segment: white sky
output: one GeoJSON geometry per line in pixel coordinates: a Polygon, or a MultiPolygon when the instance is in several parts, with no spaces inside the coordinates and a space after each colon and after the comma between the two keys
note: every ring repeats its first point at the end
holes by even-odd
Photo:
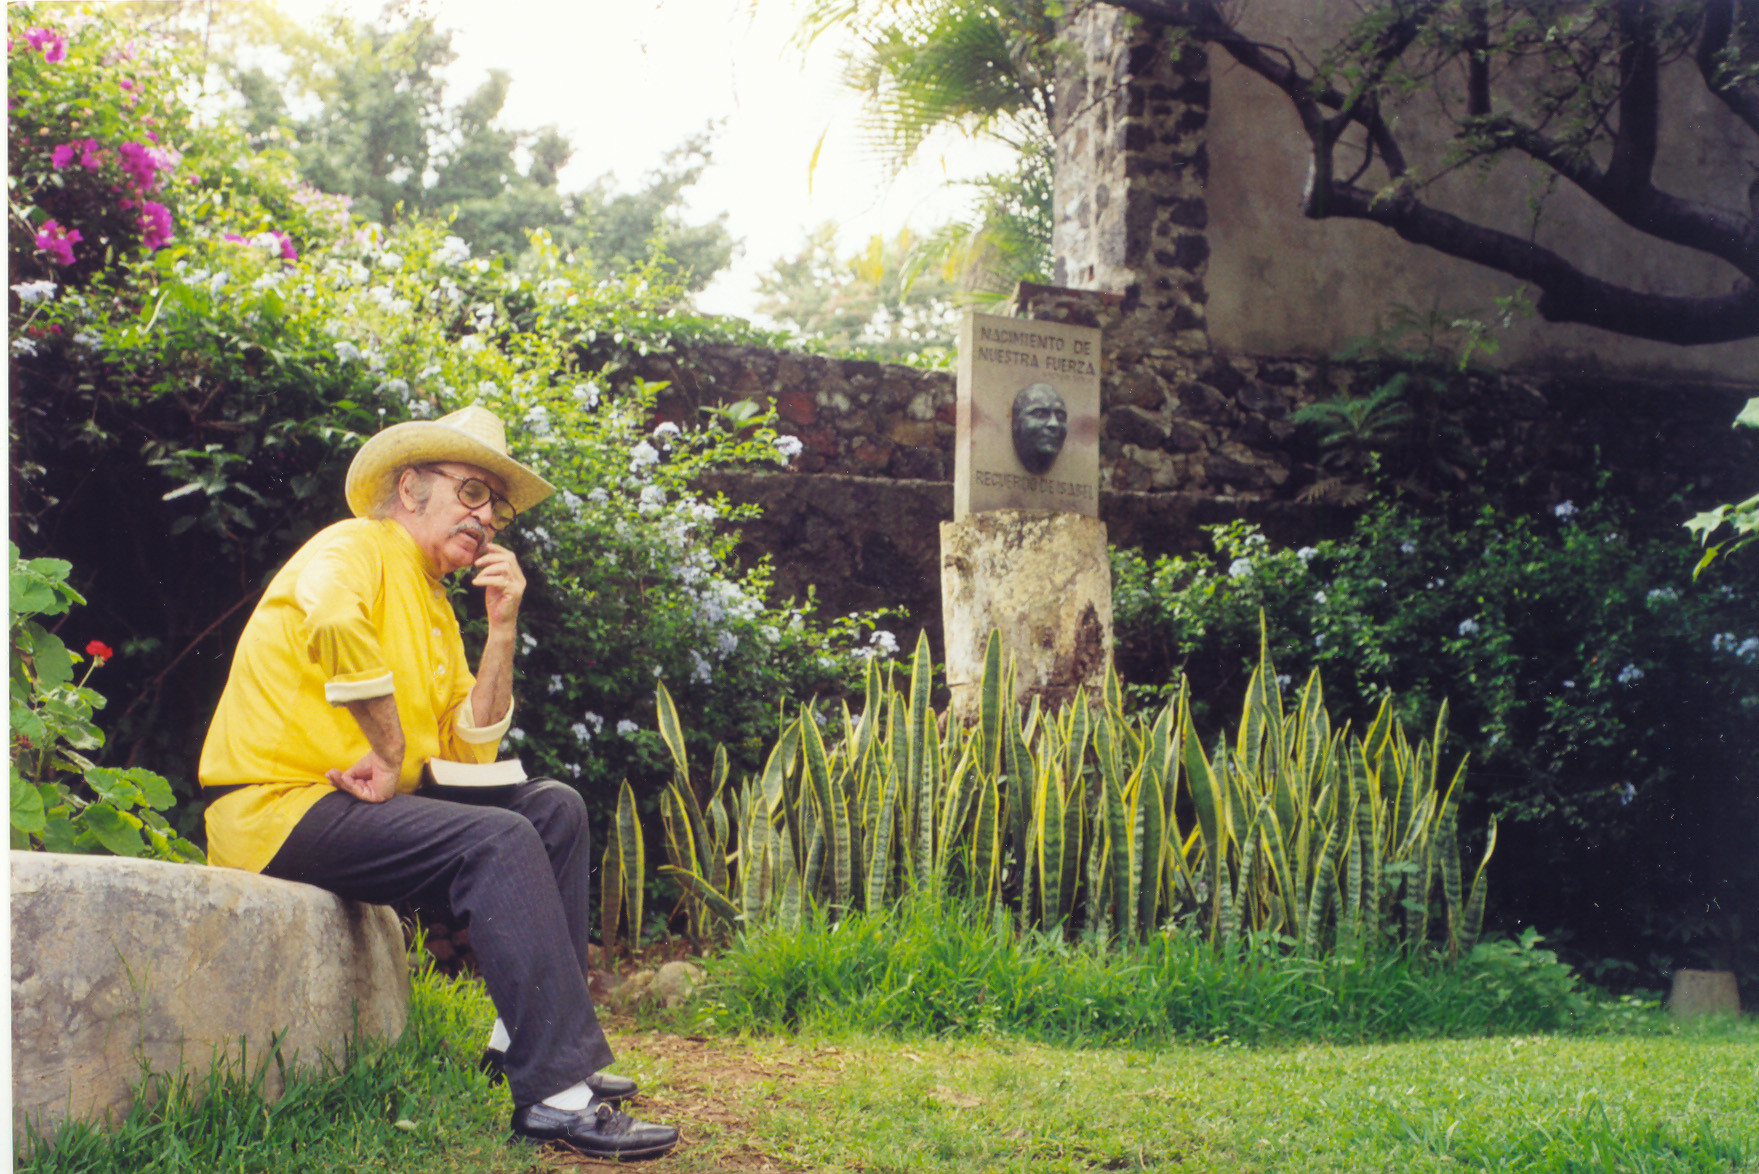
{"type": "MultiPolygon", "coordinates": [[[[563,190],[577,190],[609,171],[622,191],[635,188],[666,152],[712,120],[725,120],[711,142],[714,162],[690,194],[686,212],[693,223],[726,211],[728,231],[743,244],[733,263],[697,300],[703,311],[752,317],[757,276],[779,258],[797,254],[809,230],[827,219],[840,224],[846,253],[877,231],[889,235],[906,225],[925,232],[964,210],[969,197],[941,182],[949,175],[966,176],[1001,166],[998,153],[951,136],[896,182],[859,141],[860,102],[839,84],[836,49],[821,42],[807,55],[791,43],[799,13],[793,0],[425,0],[441,29],[456,29],[452,44],[458,58],[448,73],[448,101],[457,101],[482,82],[490,68],[506,68],[513,79],[502,122],[519,130],[554,124],[572,138],[576,153],[561,178],[563,190]],[[810,162],[822,134],[825,142],[815,171],[810,162]]],[[[380,0],[278,0],[281,8],[305,24],[332,10],[369,20],[381,10],[380,0]]]]}

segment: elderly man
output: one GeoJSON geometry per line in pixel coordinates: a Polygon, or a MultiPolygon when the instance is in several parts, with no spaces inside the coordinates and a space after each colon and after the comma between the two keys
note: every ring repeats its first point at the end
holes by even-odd
{"type": "Polygon", "coordinates": [[[627,1159],[659,1156],[676,1144],[677,1129],[636,1121],[615,1107],[636,1092],[633,1082],[603,1071],[613,1058],[588,995],[587,972],[590,849],[583,804],[575,790],[552,780],[525,781],[495,805],[466,804],[414,794],[428,759],[491,762],[511,721],[513,661],[524,578],[515,555],[491,539],[554,488],[508,455],[502,421],[478,406],[439,419],[394,425],[368,440],[351,464],[345,493],[354,517],[319,532],[273,577],[240,640],[200,762],[211,862],[318,885],[347,898],[378,903],[437,897],[468,917],[481,973],[499,1015],[484,1062],[509,1083],[515,1105],[512,1132],[531,1141],[558,1141],[591,1156],[627,1159]],[[444,577],[470,567],[485,596],[488,632],[477,672],[470,672],[444,577]]]}
{"type": "Polygon", "coordinates": [[[1046,383],[1035,383],[1024,388],[1016,395],[1011,408],[1011,428],[1016,454],[1022,465],[1033,475],[1044,475],[1056,460],[1063,447],[1068,429],[1068,414],[1065,402],[1054,386],[1046,383]]]}

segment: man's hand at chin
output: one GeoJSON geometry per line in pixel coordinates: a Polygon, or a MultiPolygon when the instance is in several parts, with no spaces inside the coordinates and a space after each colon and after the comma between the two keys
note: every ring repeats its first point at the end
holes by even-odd
{"type": "Polygon", "coordinates": [[[400,764],[392,765],[372,751],[346,770],[330,769],[325,776],[333,786],[366,802],[375,803],[385,802],[395,794],[400,772],[400,764]]]}

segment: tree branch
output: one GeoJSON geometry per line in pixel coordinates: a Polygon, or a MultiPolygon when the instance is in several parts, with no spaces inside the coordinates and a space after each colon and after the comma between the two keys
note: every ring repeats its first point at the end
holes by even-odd
{"type": "Polygon", "coordinates": [[[1582,323],[1627,335],[1684,345],[1732,341],[1752,337],[1759,319],[1759,288],[1750,283],[1728,295],[1697,297],[1641,293],[1588,275],[1558,254],[1527,239],[1476,224],[1422,203],[1407,191],[1386,198],[1360,188],[1334,185],[1329,202],[1331,216],[1372,221],[1386,226],[1408,241],[1509,274],[1540,287],[1537,310],[1546,321],[1582,323]]]}

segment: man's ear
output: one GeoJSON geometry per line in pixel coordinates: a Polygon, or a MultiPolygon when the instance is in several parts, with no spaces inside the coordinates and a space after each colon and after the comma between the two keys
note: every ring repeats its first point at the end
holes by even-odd
{"type": "Polygon", "coordinates": [[[419,475],[417,470],[408,466],[399,472],[397,480],[397,498],[403,509],[410,514],[419,514],[423,512],[424,503],[420,502],[412,490],[413,479],[419,475]]]}

